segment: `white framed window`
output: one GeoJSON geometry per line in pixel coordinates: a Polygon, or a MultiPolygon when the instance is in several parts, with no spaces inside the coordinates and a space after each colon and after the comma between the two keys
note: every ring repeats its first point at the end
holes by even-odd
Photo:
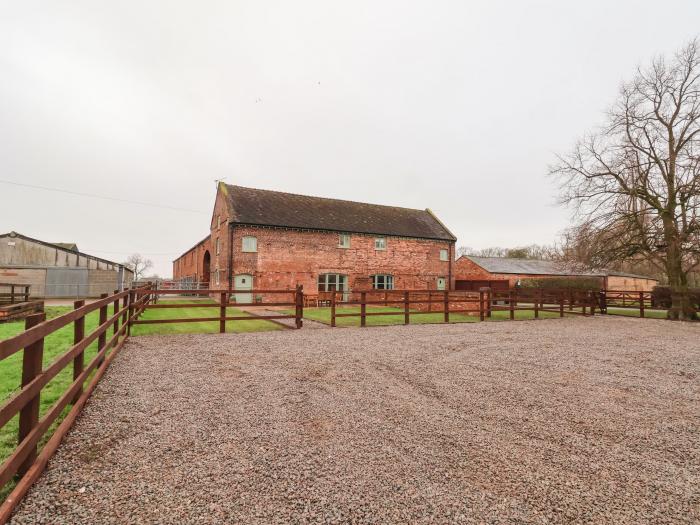
{"type": "Polygon", "coordinates": [[[341,248],[350,248],[350,235],[348,234],[339,234],[339,238],[338,247],[341,248]]]}
{"type": "Polygon", "coordinates": [[[218,256],[220,253],[220,238],[217,238],[215,242],[215,251],[218,256]]]}
{"type": "Polygon", "coordinates": [[[386,290],[392,290],[394,287],[393,276],[386,274],[371,275],[373,289],[386,290]]]}
{"type": "Polygon", "coordinates": [[[328,273],[330,274],[319,274],[318,279],[318,292],[339,291],[347,291],[347,275],[328,273]]]}
{"type": "Polygon", "coordinates": [[[219,285],[220,283],[220,278],[219,271],[220,270],[216,269],[215,274],[215,281],[216,285],[219,285]]]}
{"type": "Polygon", "coordinates": [[[257,252],[257,238],[253,236],[244,236],[242,239],[242,252],[257,252]]]}
{"type": "Polygon", "coordinates": [[[374,240],[375,250],[386,250],[386,238],[384,237],[376,237],[374,240]]]}
{"type": "Polygon", "coordinates": [[[449,251],[446,249],[441,249],[440,252],[440,261],[448,261],[449,259],[449,251]]]}

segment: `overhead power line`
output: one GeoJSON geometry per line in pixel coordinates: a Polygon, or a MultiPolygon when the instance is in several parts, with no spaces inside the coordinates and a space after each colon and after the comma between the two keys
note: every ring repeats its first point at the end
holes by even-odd
{"type": "Polygon", "coordinates": [[[93,194],[55,188],[37,185],[22,183],[0,179],[0,183],[15,186],[67,194],[84,197],[134,204],[144,206],[158,208],[195,213],[208,213],[201,210],[190,209],[145,202],[93,194]]]}

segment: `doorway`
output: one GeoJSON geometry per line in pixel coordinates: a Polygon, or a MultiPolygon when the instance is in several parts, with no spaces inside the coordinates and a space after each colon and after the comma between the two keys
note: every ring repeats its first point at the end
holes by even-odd
{"type": "MultiPolygon", "coordinates": [[[[234,290],[238,292],[238,291],[243,290],[253,290],[253,276],[249,274],[239,274],[234,277],[234,290]]],[[[252,293],[235,293],[233,296],[236,303],[252,303],[253,301],[252,293]]]]}

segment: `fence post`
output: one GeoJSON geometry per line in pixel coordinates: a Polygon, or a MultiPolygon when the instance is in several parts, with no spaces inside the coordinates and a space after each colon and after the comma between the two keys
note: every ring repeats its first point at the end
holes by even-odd
{"type": "MultiPolygon", "coordinates": [[[[74,321],[74,345],[79,343],[84,338],[85,332],[85,317],[84,315],[74,321]]],[[[74,358],[73,369],[73,380],[75,381],[83,371],[84,367],[84,351],[82,351],[74,358]]],[[[84,306],[85,302],[84,300],[76,300],[74,303],[74,310],[84,306]]],[[[75,403],[82,394],[83,390],[81,385],[80,389],[77,392],[72,402],[75,403]]]]}
{"type": "Polygon", "coordinates": [[[123,310],[121,323],[122,327],[126,324],[127,318],[127,310],[126,310],[128,303],[128,294],[127,294],[123,296],[122,301],[122,310],[123,310]]]}
{"type": "MultiPolygon", "coordinates": [[[[108,305],[106,304],[100,307],[99,314],[99,325],[101,326],[107,322],[108,312],[108,305]]],[[[107,328],[98,335],[98,345],[97,352],[99,353],[106,346],[107,328]]],[[[100,299],[104,299],[108,297],[108,293],[104,293],[100,295],[100,299]]],[[[97,367],[101,366],[104,361],[104,356],[98,362],[97,367]]]]}
{"type": "Polygon", "coordinates": [[[409,302],[409,292],[405,290],[404,295],[404,324],[407,325],[410,323],[409,302]]]}
{"type": "MultiPolygon", "coordinates": [[[[114,321],[113,325],[113,329],[114,335],[116,335],[119,329],[119,317],[117,316],[114,321]]],[[[119,310],[119,299],[115,298],[113,305],[113,315],[117,314],[119,310]]],[[[118,290],[114,290],[114,295],[118,294],[119,292],[118,290]]]]}
{"type": "Polygon", "coordinates": [[[573,311],[574,299],[574,292],[572,288],[569,288],[569,311],[573,311]]]}
{"type": "Polygon", "coordinates": [[[640,290],[639,294],[640,314],[640,318],[644,318],[645,316],[644,296],[644,292],[640,290]]]}
{"type": "Polygon", "coordinates": [[[131,329],[133,321],[134,311],[134,306],[135,290],[130,289],[128,296],[129,297],[128,304],[128,318],[127,337],[131,336],[131,329]]]}
{"type": "Polygon", "coordinates": [[[449,323],[449,291],[445,289],[444,294],[444,321],[445,323],[449,323]]]}
{"type": "Polygon", "coordinates": [[[335,291],[332,292],[331,301],[331,327],[336,327],[336,296],[335,291]]]}
{"type": "MultiPolygon", "coordinates": [[[[226,333],[226,319],[225,321],[226,313],[226,303],[227,301],[226,292],[220,292],[220,320],[219,333],[226,333]]],[[[297,304],[298,306],[298,301],[297,304]]]]}
{"type": "MultiPolygon", "coordinates": [[[[34,379],[42,370],[44,343],[44,338],[42,338],[24,348],[23,357],[21,386],[24,387],[34,379]]],[[[39,420],[40,391],[20,410],[18,442],[21,443],[37,425],[39,420]]],[[[25,330],[32,328],[47,319],[45,313],[39,313],[28,316],[25,321],[25,330]]],[[[36,445],[30,454],[20,466],[17,473],[21,476],[24,475],[36,459],[37,451],[36,445]]]]}
{"type": "Polygon", "coordinates": [[[25,286],[24,289],[25,289],[24,294],[24,301],[27,302],[29,301],[30,293],[29,294],[30,286],[25,286]]]}
{"type": "Polygon", "coordinates": [[[492,316],[493,291],[489,286],[487,293],[486,315],[487,318],[491,318],[492,316]]]}
{"type": "Polygon", "coordinates": [[[560,317],[563,318],[564,316],[564,314],[565,300],[563,291],[560,295],[559,299],[559,303],[560,317]]]}
{"type": "Polygon", "coordinates": [[[604,290],[600,290],[599,293],[599,307],[601,311],[601,313],[606,314],[607,314],[607,300],[606,291],[604,290]]]}
{"type": "Polygon", "coordinates": [[[480,321],[484,321],[485,320],[484,303],[484,299],[485,295],[483,289],[479,289],[479,317],[480,321]]]}
{"type": "Polygon", "coordinates": [[[595,295],[593,290],[588,291],[588,299],[590,306],[590,315],[593,316],[595,315],[595,310],[596,304],[595,295]]]}
{"type": "MultiPolygon", "coordinates": [[[[297,312],[295,321],[297,329],[301,329],[303,325],[303,310],[304,306],[303,293],[303,285],[298,284],[296,288],[296,292],[297,312]]],[[[335,299],[335,291],[333,291],[333,302],[335,299]]]]}
{"type": "Polygon", "coordinates": [[[541,290],[537,290],[535,293],[534,302],[534,318],[537,319],[539,318],[539,313],[540,303],[542,300],[542,294],[541,290]]]}
{"type": "Polygon", "coordinates": [[[515,316],[514,303],[514,293],[511,289],[511,291],[509,291],[509,314],[510,320],[514,320],[515,316]]]}
{"type": "Polygon", "coordinates": [[[12,283],[10,286],[10,304],[14,304],[15,302],[15,287],[12,283]]]}
{"type": "Polygon", "coordinates": [[[364,327],[366,326],[366,292],[361,292],[361,326],[364,327]]]}

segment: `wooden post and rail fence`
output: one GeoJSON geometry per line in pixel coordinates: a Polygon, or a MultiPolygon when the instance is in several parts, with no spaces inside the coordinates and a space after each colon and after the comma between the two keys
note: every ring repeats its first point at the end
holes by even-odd
{"type": "MultiPolygon", "coordinates": [[[[18,415],[19,427],[16,447],[0,466],[0,490],[14,479],[17,483],[0,507],[0,524],[5,523],[18,503],[42,472],[108,367],[131,334],[134,325],[218,321],[220,333],[226,332],[228,321],[243,322],[253,320],[293,320],[293,328],[302,329],[304,314],[304,294],[301,285],[294,289],[264,290],[192,290],[137,288],[102,296],[90,304],[77,300],[72,311],[52,319],[46,319],[45,312],[26,317],[24,332],[0,342],[0,362],[23,350],[20,389],[0,405],[0,429],[18,415]],[[71,324],[73,328],[73,344],[44,369],[44,341],[47,336],[71,324]],[[72,365],[72,381],[56,402],[40,415],[41,391],[62,371],[72,365]],[[216,308],[219,315],[192,318],[146,319],[140,317],[147,309],[216,308]],[[260,307],[281,307],[294,313],[229,315],[227,308],[260,307]],[[258,294],[271,300],[260,302],[238,302],[234,296],[241,293],[248,297],[258,294]],[[69,405],[70,410],[39,451],[39,444],[69,405]],[[98,326],[86,334],[86,316],[97,313],[98,326]],[[157,297],[187,295],[187,302],[159,301],[157,297]],[[85,363],[85,350],[96,342],[96,353],[89,363],[85,363]],[[218,299],[218,303],[192,301],[192,295],[218,299]]],[[[336,327],[338,317],[360,317],[360,326],[365,327],[369,317],[402,314],[405,325],[411,324],[411,317],[433,312],[433,305],[440,305],[442,321],[449,324],[452,314],[470,313],[482,321],[492,318],[493,312],[508,311],[508,319],[515,319],[518,311],[531,310],[538,319],[543,312],[556,313],[560,318],[569,315],[592,316],[597,309],[605,314],[610,307],[637,308],[641,318],[651,303],[651,292],[545,290],[513,290],[497,292],[484,288],[476,292],[393,290],[331,293],[330,305],[330,325],[336,327]],[[338,306],[347,307],[359,306],[359,312],[337,312],[338,306]],[[375,307],[393,305],[394,309],[388,312],[375,307]]]]}

